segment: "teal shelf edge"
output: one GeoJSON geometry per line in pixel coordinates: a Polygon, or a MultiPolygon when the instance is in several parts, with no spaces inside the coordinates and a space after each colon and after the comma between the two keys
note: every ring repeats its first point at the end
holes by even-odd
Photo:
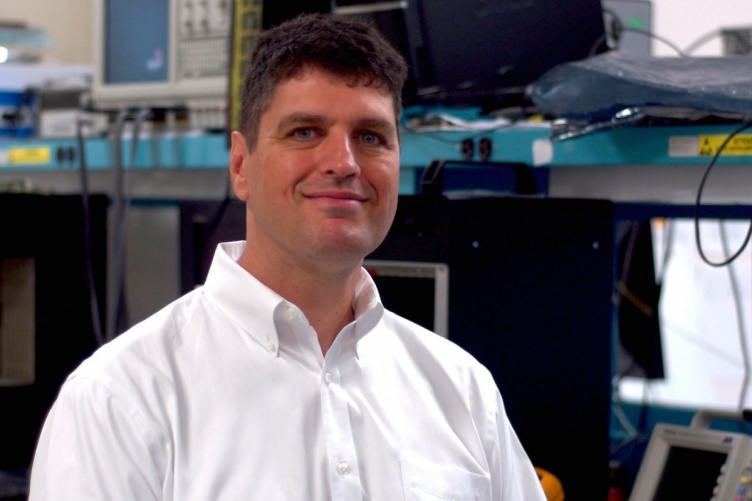
{"type": "MultiPolygon", "coordinates": [[[[491,149],[489,160],[500,162],[521,162],[540,168],[574,166],[581,167],[706,165],[712,156],[703,152],[703,141],[717,141],[735,129],[737,125],[655,127],[626,127],[608,130],[561,141],[550,141],[548,128],[543,125],[519,125],[490,131],[461,131],[404,132],[402,136],[401,168],[406,171],[424,168],[436,159],[459,160],[466,158],[462,150],[462,141],[469,140],[473,146],[470,160],[480,160],[479,145],[482,139],[487,139],[491,149]]],[[[122,144],[123,165],[130,168],[167,169],[227,168],[229,153],[226,133],[176,134],[154,135],[140,140],[135,163],[130,160],[131,140],[125,139],[122,144]]],[[[78,167],[76,139],[0,138],[0,170],[74,169],[78,167]]],[[[113,163],[114,142],[104,137],[85,140],[86,157],[90,169],[109,169],[113,163]]],[[[735,155],[721,155],[719,164],[752,164],[752,133],[746,133],[735,155]]]]}
{"type": "MultiPolygon", "coordinates": [[[[739,126],[735,125],[652,127],[625,127],[601,131],[565,140],[553,141],[549,138],[549,128],[542,126],[519,126],[484,132],[471,131],[465,132],[448,131],[436,132],[408,132],[403,135],[403,147],[402,160],[403,166],[425,166],[434,158],[457,160],[463,159],[461,144],[463,140],[471,140],[475,148],[475,153],[471,159],[478,160],[478,144],[483,139],[489,140],[492,148],[489,160],[501,162],[523,162],[535,167],[569,167],[649,166],[706,165],[710,160],[715,150],[704,147],[706,140],[710,146],[716,145],[739,126]]],[[[752,132],[744,132],[742,140],[733,155],[723,154],[717,161],[721,164],[752,164],[752,132]]]]}
{"type": "MultiPolygon", "coordinates": [[[[125,168],[148,169],[183,169],[228,168],[229,152],[226,134],[173,135],[168,134],[141,139],[138,145],[135,162],[131,158],[132,142],[129,138],[122,141],[122,164],[125,168]]],[[[78,145],[75,139],[32,139],[0,140],[0,173],[4,170],[43,170],[47,169],[62,170],[79,168],[78,145]]],[[[84,142],[87,166],[92,170],[110,169],[113,165],[115,144],[112,140],[105,138],[87,138],[84,142]]]]}

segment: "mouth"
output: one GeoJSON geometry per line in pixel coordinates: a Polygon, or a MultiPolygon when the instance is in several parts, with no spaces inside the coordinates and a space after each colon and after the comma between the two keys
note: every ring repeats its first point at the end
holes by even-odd
{"type": "Polygon", "coordinates": [[[328,191],[313,192],[304,195],[307,199],[316,200],[338,202],[344,203],[353,202],[364,203],[369,199],[360,193],[349,191],[330,190],[328,191]]]}

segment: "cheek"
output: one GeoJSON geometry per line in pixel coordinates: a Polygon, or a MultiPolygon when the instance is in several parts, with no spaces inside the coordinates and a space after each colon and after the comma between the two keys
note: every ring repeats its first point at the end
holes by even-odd
{"type": "Polygon", "coordinates": [[[380,195],[384,200],[385,204],[393,206],[392,211],[396,206],[399,189],[399,167],[389,166],[384,166],[379,172],[379,177],[375,180],[377,189],[380,195]]]}
{"type": "Polygon", "coordinates": [[[398,203],[399,181],[399,168],[389,169],[384,171],[374,186],[378,193],[380,209],[380,225],[384,227],[382,229],[385,233],[390,228],[396,213],[398,203]]]}

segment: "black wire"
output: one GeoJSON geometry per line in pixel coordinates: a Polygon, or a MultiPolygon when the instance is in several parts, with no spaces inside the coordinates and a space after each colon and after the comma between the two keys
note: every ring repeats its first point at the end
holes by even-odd
{"type": "Polygon", "coordinates": [[[125,123],[129,120],[133,120],[132,138],[130,152],[130,171],[134,171],[137,165],[137,160],[141,131],[143,124],[151,115],[151,111],[147,109],[141,109],[134,111],[123,111],[119,114],[115,130],[115,153],[116,157],[115,166],[116,175],[115,182],[116,211],[114,219],[114,242],[115,256],[114,261],[115,271],[114,275],[116,296],[114,316],[111,320],[113,324],[111,332],[112,336],[119,334],[129,327],[129,318],[125,269],[126,259],[128,214],[131,202],[130,195],[125,178],[126,174],[122,159],[122,145],[125,123]]]}
{"type": "Polygon", "coordinates": [[[122,155],[122,135],[129,112],[122,109],[118,114],[113,134],[113,170],[114,176],[113,199],[113,213],[112,218],[114,231],[113,242],[112,278],[113,282],[112,292],[115,296],[112,305],[112,310],[108,320],[108,337],[113,338],[122,331],[125,313],[124,269],[125,253],[123,237],[121,233],[124,207],[123,172],[122,155]]]}
{"type": "MultiPolygon", "coordinates": [[[[118,177],[118,185],[120,205],[119,218],[115,221],[116,227],[117,243],[119,251],[118,272],[117,308],[115,317],[116,325],[114,334],[118,334],[126,330],[129,326],[129,311],[127,298],[126,265],[126,253],[128,237],[127,231],[131,204],[129,183],[126,179],[126,171],[121,164],[118,177]]],[[[133,120],[130,154],[129,177],[137,167],[137,161],[142,127],[144,123],[151,115],[151,111],[147,109],[140,109],[126,115],[126,120],[133,120]]],[[[119,131],[119,139],[121,142],[124,128],[119,131]]]]}
{"type": "Polygon", "coordinates": [[[76,135],[79,154],[79,166],[83,215],[84,237],[84,257],[86,276],[89,295],[89,303],[91,318],[92,328],[97,345],[100,346],[104,343],[104,339],[100,314],[97,288],[95,283],[93,270],[92,255],[89,196],[88,173],[87,161],[85,151],[85,144],[83,136],[83,129],[84,121],[78,119],[76,123],[76,135]]]}
{"type": "Polygon", "coordinates": [[[702,192],[707,179],[716,162],[728,144],[734,137],[752,126],[752,121],[747,121],[731,133],[721,144],[709,162],[698,189],[695,205],[694,217],[695,233],[695,240],[699,255],[706,264],[716,267],[722,267],[728,265],[741,255],[752,237],[752,220],[751,222],[744,240],[739,250],[729,257],[720,262],[711,262],[706,256],[702,248],[699,225],[702,192]]]}

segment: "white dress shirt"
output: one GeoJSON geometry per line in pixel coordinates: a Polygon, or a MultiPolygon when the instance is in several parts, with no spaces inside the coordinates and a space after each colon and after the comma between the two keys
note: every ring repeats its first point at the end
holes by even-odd
{"type": "Polygon", "coordinates": [[[502,400],[490,373],[455,344],[383,309],[373,282],[364,270],[354,301],[355,320],[340,332],[325,357],[302,311],[263,285],[236,263],[245,244],[238,242],[219,246],[205,284],[104,346],[70,375],[51,410],[40,437],[31,478],[30,500],[170,500],[181,501],[290,500],[311,501],[486,500],[527,501],[545,499],[538,479],[505,414],[502,400]]]}

